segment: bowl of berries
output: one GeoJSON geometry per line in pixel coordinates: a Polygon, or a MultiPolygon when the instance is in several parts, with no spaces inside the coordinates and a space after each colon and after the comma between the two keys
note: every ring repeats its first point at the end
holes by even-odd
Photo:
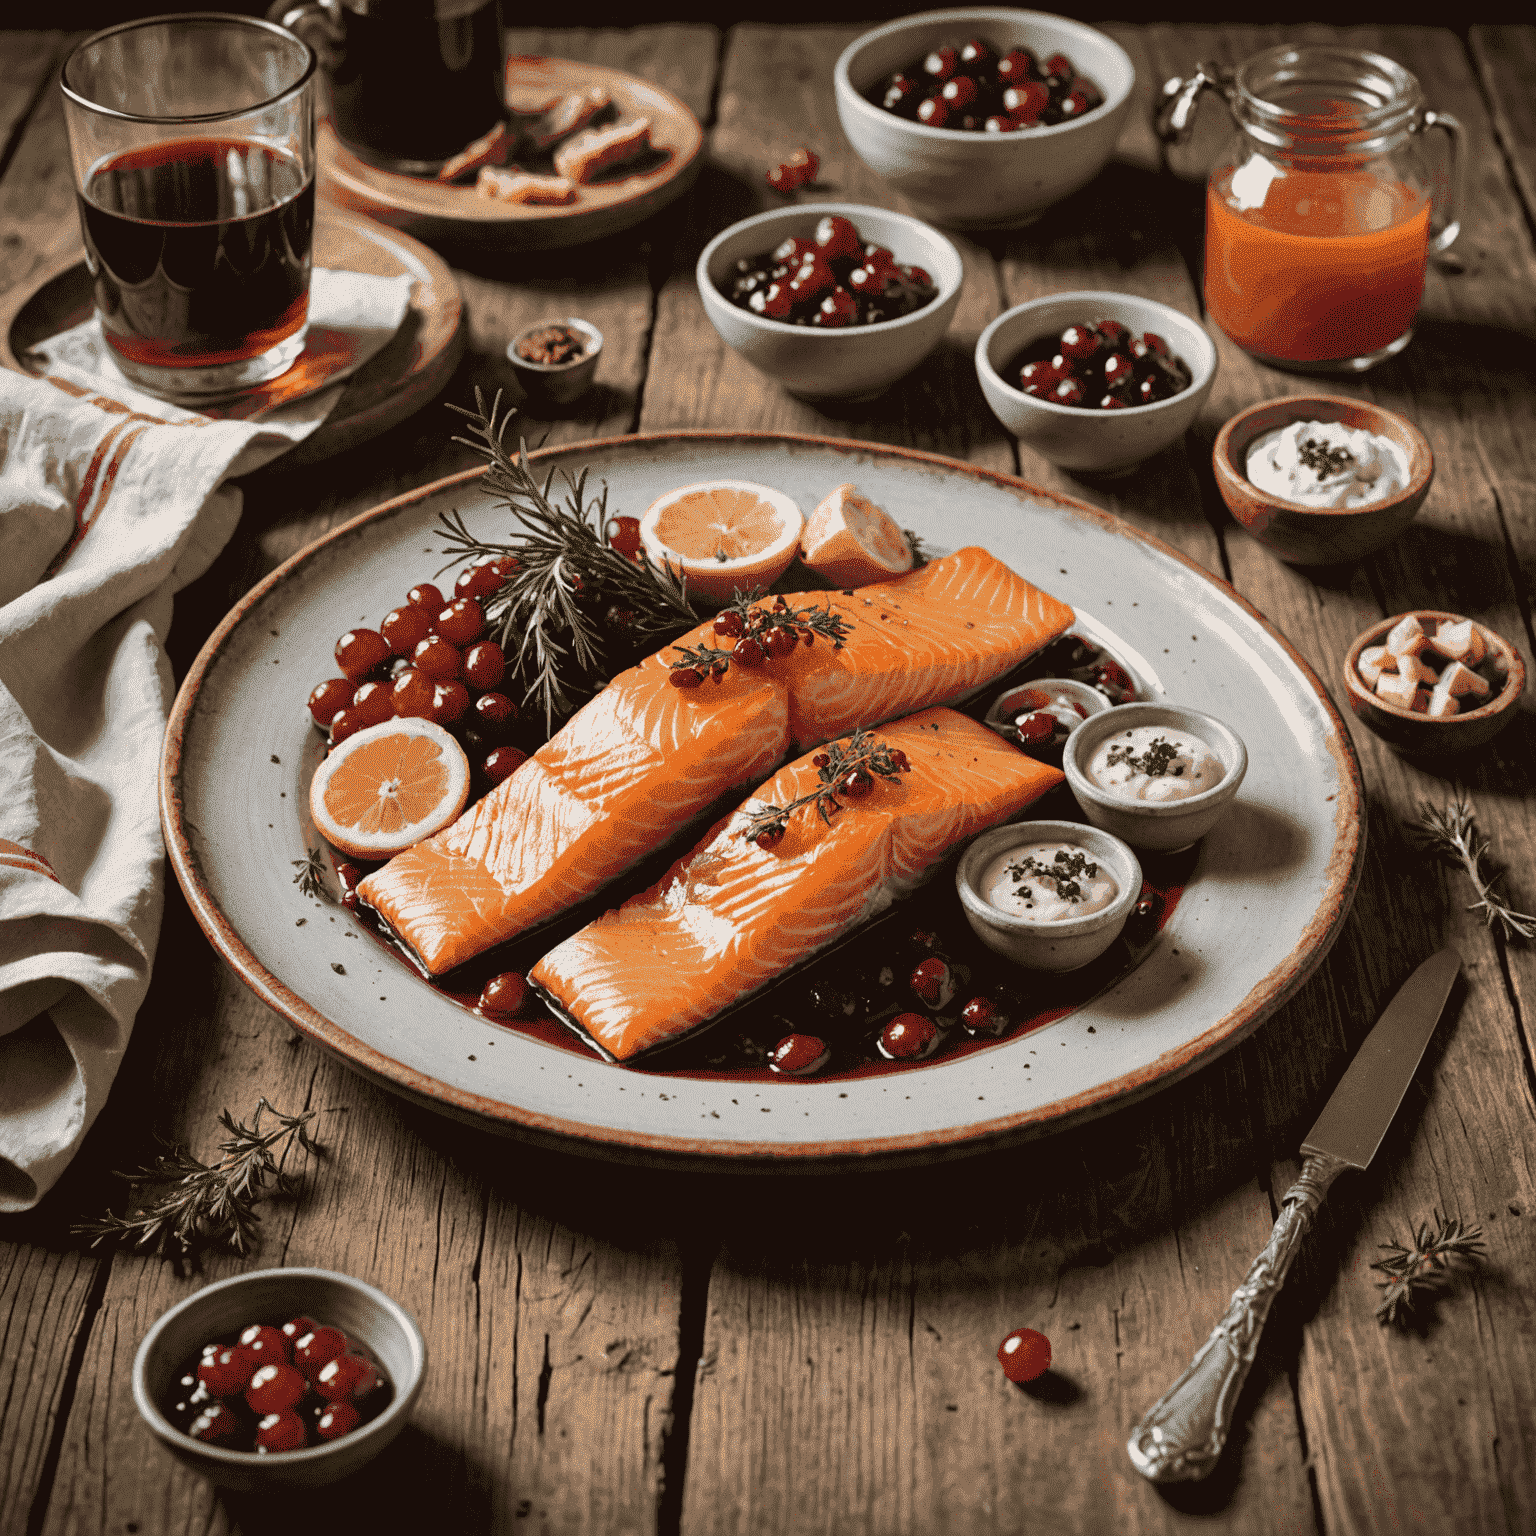
{"type": "Polygon", "coordinates": [[[1108,161],[1130,107],[1136,72],[1128,54],[1103,32],[1060,16],[1003,7],[934,11],[903,18],[861,35],[840,56],[833,72],[841,127],[858,156],[913,204],[922,217],[957,228],[1011,227],[1033,222],[1049,207],[1091,181],[1108,161]]]}
{"type": "Polygon", "coordinates": [[[425,1342],[411,1314],[379,1290],[350,1276],[320,1269],[282,1268],[247,1273],[206,1286],[164,1314],[148,1331],[135,1356],[131,1380],[135,1406],[152,1432],[173,1454],[220,1486],[248,1492],[318,1486],[351,1474],[380,1453],[403,1429],[422,1384],[426,1360],[425,1342]]]}
{"type": "Polygon", "coordinates": [[[959,253],[948,239],[913,217],[877,208],[852,204],[807,203],[769,211],[728,227],[706,246],[697,263],[697,282],[706,314],[722,338],[751,365],[802,399],[871,398],[915,368],[943,338],[958,304],[964,273],[959,253]]]}
{"type": "Polygon", "coordinates": [[[1072,291],[1041,298],[1010,309],[990,324],[978,339],[974,361],[983,393],[996,416],[1017,439],[1063,469],[1096,474],[1121,474],[1178,440],[1195,420],[1212,387],[1218,362],[1215,346],[1200,324],[1158,301],[1107,291],[1072,291]]]}

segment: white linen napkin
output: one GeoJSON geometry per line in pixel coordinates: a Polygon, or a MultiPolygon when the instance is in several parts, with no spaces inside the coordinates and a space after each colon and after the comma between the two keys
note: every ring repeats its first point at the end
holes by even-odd
{"type": "MultiPolygon", "coordinates": [[[[149,981],[162,914],[164,870],[156,791],[161,740],[174,690],[164,646],[175,592],[205,572],[237,525],[242,492],[227,482],[286,451],[320,426],[344,391],[338,371],[327,373],[318,392],[283,400],[281,393],[203,413],[182,410],[133,391],[112,367],[93,321],[39,347],[48,373],[37,379],[0,370],[0,1212],[31,1208],[65,1169],[105,1101],[149,981]]],[[[310,320],[350,373],[395,335],[408,307],[411,279],[315,272],[310,320]]]]}

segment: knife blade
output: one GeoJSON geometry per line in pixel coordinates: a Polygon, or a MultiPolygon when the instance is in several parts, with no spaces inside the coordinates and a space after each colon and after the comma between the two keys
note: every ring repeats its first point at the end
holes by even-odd
{"type": "Polygon", "coordinates": [[[1227,1440],[1236,1401],[1254,1359],[1260,1332],[1302,1240],[1334,1179],[1343,1171],[1368,1167],[1401,1103],[1442,1013],[1460,968],[1459,953],[1446,948],[1423,962],[1401,986],[1366,1037],[1300,1148],[1305,1158],[1296,1183],[1285,1193],[1270,1239],[1234,1295],[1225,1314],[1175,1384],[1151,1407],[1131,1432],[1126,1451],[1137,1470],[1153,1482],[1199,1480],[1214,1470],[1227,1440]]]}

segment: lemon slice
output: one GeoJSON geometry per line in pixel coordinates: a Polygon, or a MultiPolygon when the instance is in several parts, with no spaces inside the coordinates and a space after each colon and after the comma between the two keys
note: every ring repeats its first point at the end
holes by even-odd
{"type": "Polygon", "coordinates": [[[420,718],[400,718],[358,731],[331,752],[317,768],[310,789],[310,812],[317,830],[342,853],[369,860],[384,860],[444,828],[457,818],[468,800],[471,767],[461,746],[445,728],[420,718]]]}
{"type": "Polygon", "coordinates": [[[839,587],[856,587],[909,571],[914,564],[913,550],[898,523],[847,482],[828,495],[808,520],[801,538],[801,553],[804,563],[839,587]]]}
{"type": "Polygon", "coordinates": [[[744,480],[719,480],[678,487],[655,500],[640,520],[640,537],[650,559],[686,576],[689,596],[720,604],[730,602],[735,592],[767,587],[786,569],[796,555],[806,520],[794,501],[776,488],[744,480]]]}

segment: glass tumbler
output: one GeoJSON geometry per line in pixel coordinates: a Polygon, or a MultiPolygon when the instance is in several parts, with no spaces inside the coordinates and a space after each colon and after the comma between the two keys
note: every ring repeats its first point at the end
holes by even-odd
{"type": "Polygon", "coordinates": [[[1429,252],[1447,249],[1458,233],[1456,188],[1461,158],[1460,126],[1451,116],[1426,110],[1419,81],[1404,67],[1380,55],[1333,46],[1277,47],[1252,57],[1230,74],[1204,63],[1190,79],[1168,81],[1157,128],[1167,142],[1178,143],[1188,134],[1198,96],[1207,85],[1222,92],[1238,131],[1207,180],[1204,291],[1207,316],[1258,359],[1295,372],[1362,372],[1402,350],[1412,338],[1429,252]],[[1425,149],[1432,128],[1448,136],[1448,158],[1438,165],[1425,149]]]}
{"type": "Polygon", "coordinates": [[[187,404],[228,397],[285,372],[302,354],[307,326],[314,222],[316,57],[307,44],[277,25],[243,16],[196,13],[130,22],[99,33],[77,46],[65,64],[61,80],[86,259],[104,339],[117,365],[133,384],[157,395],[187,404]]]}

